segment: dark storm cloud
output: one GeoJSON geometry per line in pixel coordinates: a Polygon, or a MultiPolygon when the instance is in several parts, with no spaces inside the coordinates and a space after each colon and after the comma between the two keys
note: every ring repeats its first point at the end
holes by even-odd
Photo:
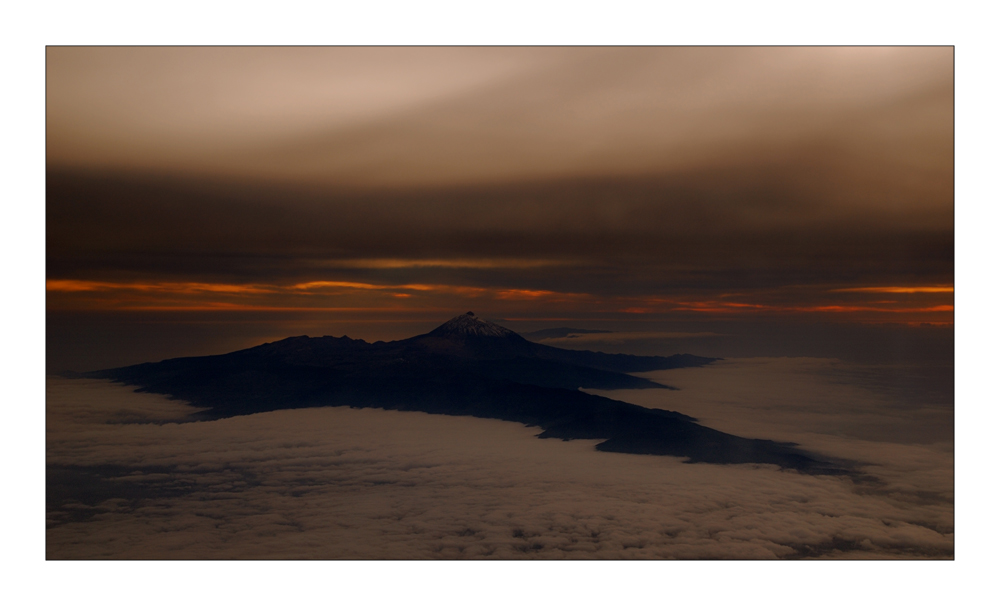
{"type": "Polygon", "coordinates": [[[49,179],[48,216],[49,278],[119,278],[131,275],[246,282],[261,281],[380,277],[384,281],[438,281],[584,292],[589,289],[646,292],[672,285],[717,287],[751,282],[755,286],[814,283],[950,282],[953,240],[950,206],[920,211],[875,207],[848,213],[833,204],[821,204],[784,183],[781,172],[755,174],[721,171],[668,178],[565,182],[392,194],[313,192],[290,188],[208,185],[179,181],[53,173],[49,179]],[[378,267],[350,260],[389,259],[472,261],[463,266],[378,267]],[[476,259],[496,261],[492,266],[475,263],[476,259]]]}
{"type": "MultiPolygon", "coordinates": [[[[686,465],[673,458],[600,453],[588,441],[537,440],[534,429],[497,421],[371,410],[315,409],[267,413],[212,422],[176,424],[108,424],[120,410],[140,407],[152,418],[175,420],[179,404],[102,383],[49,379],[47,463],[64,477],[83,474],[96,484],[87,501],[56,503],[49,511],[48,558],[652,558],[949,557],[953,548],[951,501],[930,496],[950,490],[950,468],[942,466],[942,455],[925,448],[828,437],[827,450],[851,449],[878,462],[871,469],[887,484],[869,489],[839,478],[802,476],[765,467],[686,465]]],[[[726,380],[701,401],[720,405],[741,391],[741,381],[726,380]]],[[[741,419],[760,415],[750,405],[738,411],[741,419]]],[[[847,422],[853,413],[827,416],[847,422]]]]}

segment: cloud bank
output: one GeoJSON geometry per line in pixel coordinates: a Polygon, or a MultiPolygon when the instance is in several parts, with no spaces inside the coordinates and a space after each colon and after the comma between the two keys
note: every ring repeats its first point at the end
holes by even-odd
{"type": "Polygon", "coordinates": [[[47,454],[51,497],[48,516],[47,553],[48,558],[447,558],[841,558],[951,557],[953,550],[953,507],[946,492],[947,473],[928,485],[925,474],[942,471],[940,453],[928,449],[925,461],[888,443],[870,442],[864,454],[878,460],[881,484],[860,487],[843,478],[804,476],[767,467],[687,465],[674,458],[600,453],[585,441],[536,440],[537,429],[496,421],[388,411],[336,408],[283,411],[198,423],[176,423],[185,405],[107,383],[49,378],[47,454]],[[53,479],[69,484],[73,479],[92,488],[87,494],[52,491],[53,479]]]}

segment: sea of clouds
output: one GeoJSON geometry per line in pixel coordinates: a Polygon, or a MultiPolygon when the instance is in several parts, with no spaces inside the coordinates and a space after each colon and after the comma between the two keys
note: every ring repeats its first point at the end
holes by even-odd
{"type": "Polygon", "coordinates": [[[604,395],[696,416],[708,426],[740,435],[796,442],[815,453],[854,462],[867,480],[805,475],[769,466],[686,464],[678,458],[598,452],[593,441],[539,440],[539,429],[502,421],[369,409],[327,408],[279,411],[207,422],[182,422],[192,409],[184,403],[107,382],[49,377],[47,384],[47,558],[176,559],[248,558],[399,559],[529,558],[560,559],[679,558],[771,559],[776,558],[953,558],[954,549],[952,406],[939,401],[913,399],[879,387],[870,372],[825,358],[728,359],[708,367],[646,374],[681,389],[614,391],[604,395]]]}

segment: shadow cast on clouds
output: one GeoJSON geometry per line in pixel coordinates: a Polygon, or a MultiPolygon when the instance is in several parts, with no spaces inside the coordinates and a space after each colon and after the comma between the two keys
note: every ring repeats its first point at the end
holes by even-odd
{"type": "Polygon", "coordinates": [[[67,494],[63,503],[49,503],[48,559],[350,558],[354,559],[503,558],[646,558],[951,557],[953,542],[949,504],[914,503],[881,494],[866,494],[844,478],[807,476],[764,466],[684,465],[676,459],[594,452],[591,443],[536,440],[532,428],[496,421],[367,409],[325,408],[274,412],[198,423],[170,423],[184,405],[101,381],[49,379],[48,465],[51,473],[86,474],[119,487],[80,500],[67,494]],[[101,415],[136,404],[147,409],[151,423],[109,424],[101,415]]]}

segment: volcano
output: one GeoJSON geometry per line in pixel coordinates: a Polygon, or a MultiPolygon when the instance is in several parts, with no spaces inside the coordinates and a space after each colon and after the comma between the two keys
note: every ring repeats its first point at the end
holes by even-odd
{"type": "Polygon", "coordinates": [[[813,474],[840,474],[849,472],[786,443],[738,437],[700,425],[695,418],[676,412],[647,408],[584,392],[580,388],[613,389],[673,389],[665,385],[626,373],[708,365],[718,359],[681,354],[672,356],[637,356],[566,350],[530,342],[515,332],[468,312],[453,318],[428,333],[399,341],[370,343],[347,337],[293,337],[222,355],[182,358],[86,373],[87,377],[107,379],[138,387],[137,391],[169,395],[205,410],[191,415],[192,422],[285,409],[327,406],[375,408],[499,419],[541,428],[538,438],[602,440],[596,447],[600,451],[685,457],[688,462],[772,464],[813,474]]]}

